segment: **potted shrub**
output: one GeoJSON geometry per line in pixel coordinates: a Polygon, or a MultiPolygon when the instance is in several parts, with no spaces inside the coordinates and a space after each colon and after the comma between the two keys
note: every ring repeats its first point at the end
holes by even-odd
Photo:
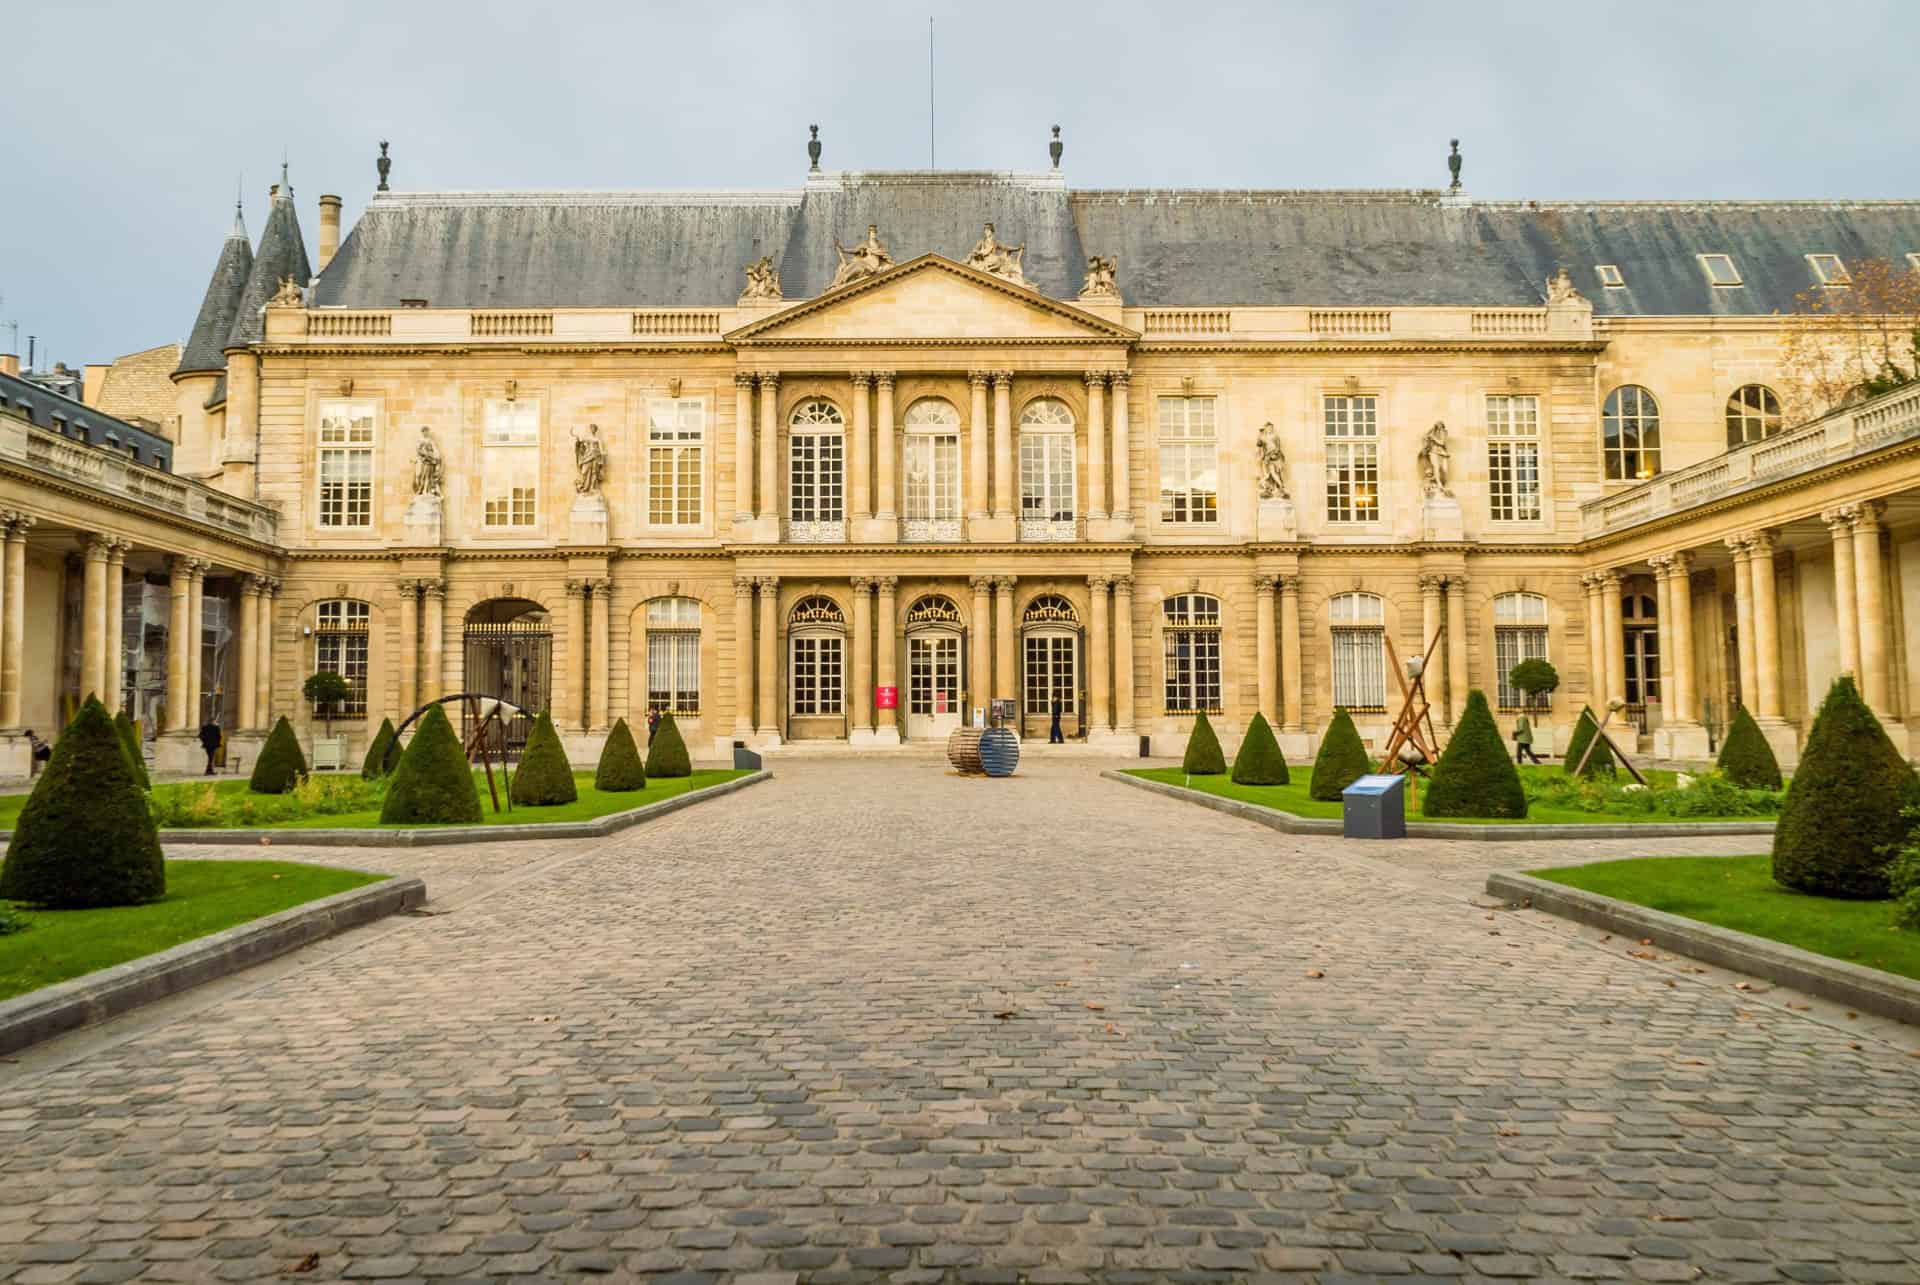
{"type": "Polygon", "coordinates": [[[340,706],[350,698],[351,691],[346,681],[340,674],[330,671],[320,671],[310,675],[303,683],[303,695],[313,706],[316,714],[325,721],[325,736],[315,739],[313,761],[314,769],[329,768],[339,769],[344,763],[344,737],[334,738],[331,729],[331,720],[340,706]]]}

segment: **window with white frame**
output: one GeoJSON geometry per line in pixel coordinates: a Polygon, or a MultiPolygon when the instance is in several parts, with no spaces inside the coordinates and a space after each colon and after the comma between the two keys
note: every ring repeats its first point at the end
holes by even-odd
{"type": "Polygon", "coordinates": [[[1487,424],[1490,515],[1493,521],[1535,521],[1541,518],[1541,493],[1538,397],[1530,395],[1490,395],[1487,399],[1487,424]]]}
{"type": "Polygon", "coordinates": [[[795,409],[789,421],[789,517],[793,523],[836,523],[844,521],[843,497],[845,424],[839,408],[824,399],[806,400],[795,409]]]}
{"type": "Polygon", "coordinates": [[[1725,416],[1728,448],[1732,448],[1769,437],[1779,432],[1783,425],[1781,406],[1776,394],[1765,385],[1751,384],[1737,389],[1727,402],[1725,416]]]}
{"type": "Polygon", "coordinates": [[[524,528],[536,524],[539,468],[540,403],[535,399],[490,399],[483,406],[482,479],[483,525],[492,528],[524,528]]]}
{"type": "Polygon", "coordinates": [[[1164,713],[1175,715],[1222,712],[1221,611],[1219,599],[1198,592],[1171,596],[1163,603],[1164,659],[1164,713]]]}
{"type": "Polygon", "coordinates": [[[1547,601],[1542,595],[1524,592],[1495,595],[1493,606],[1499,707],[1504,711],[1545,709],[1550,701],[1550,693],[1531,695],[1511,685],[1510,676],[1515,666],[1527,659],[1548,660],[1547,601]]]}
{"type": "MultiPolygon", "coordinates": [[[[924,398],[909,407],[904,417],[905,519],[919,524],[956,523],[960,516],[960,453],[958,412],[946,401],[924,398]]],[[[945,533],[956,539],[959,532],[955,529],[945,533]]],[[[921,538],[934,533],[931,527],[921,538]]]]}
{"type": "Polygon", "coordinates": [[[696,715],[700,712],[700,679],[701,609],[699,601],[683,598],[662,598],[649,601],[646,614],[647,648],[647,707],[650,711],[671,712],[677,716],[696,715]]]}
{"type": "Polygon", "coordinates": [[[1832,254],[1810,254],[1806,256],[1820,284],[1830,286],[1845,286],[1851,284],[1851,277],[1840,257],[1832,254]]]}
{"type": "Polygon", "coordinates": [[[1020,420],[1020,518],[1029,523],[1072,523],[1076,517],[1074,420],[1068,406],[1055,398],[1036,399],[1023,410],[1020,420]]]}
{"type": "Polygon", "coordinates": [[[373,460],[376,409],[372,401],[328,401],[320,403],[317,466],[318,489],[318,525],[330,527],[371,527],[373,460]]]}
{"type": "Polygon", "coordinates": [[[1743,284],[1741,277],[1730,255],[1726,254],[1700,254],[1698,258],[1710,284],[1715,287],[1737,287],[1743,284]]]}
{"type": "Polygon", "coordinates": [[[796,604],[789,616],[791,714],[803,717],[836,716],[842,713],[844,677],[844,616],[837,603],[823,595],[813,595],[796,604]]]}
{"type": "Polygon", "coordinates": [[[1328,522],[1366,522],[1380,519],[1377,400],[1375,396],[1327,396],[1323,398],[1328,522]]]}
{"type": "Polygon", "coordinates": [[[1659,406],[1651,391],[1636,385],[1625,385],[1610,391],[1603,408],[1603,450],[1606,477],[1611,480],[1637,480],[1651,477],[1660,471],[1661,440],[1659,406]]]}
{"type": "Polygon", "coordinates": [[[367,692],[369,621],[369,603],[355,600],[329,600],[316,605],[313,666],[315,672],[330,672],[342,676],[350,694],[333,712],[334,717],[364,718],[367,711],[367,692]]]}
{"type": "Polygon", "coordinates": [[[1332,650],[1333,705],[1352,711],[1373,712],[1385,709],[1385,665],[1383,599],[1371,593],[1351,592],[1334,596],[1329,603],[1332,650]]]}
{"type": "MultiPolygon", "coordinates": [[[[652,398],[648,404],[648,521],[651,526],[693,526],[703,521],[704,446],[706,427],[706,402],[698,398],[652,398]]],[[[751,468],[751,462],[741,462],[740,468],[751,468]]]]}
{"type": "Polygon", "coordinates": [[[1158,399],[1157,435],[1159,460],[1161,522],[1171,524],[1202,524],[1218,522],[1218,432],[1214,397],[1162,397],[1158,399]]]}
{"type": "Polygon", "coordinates": [[[1624,278],[1620,268],[1614,264],[1598,264],[1595,269],[1602,286],[1608,288],[1619,288],[1625,285],[1624,278]]]}

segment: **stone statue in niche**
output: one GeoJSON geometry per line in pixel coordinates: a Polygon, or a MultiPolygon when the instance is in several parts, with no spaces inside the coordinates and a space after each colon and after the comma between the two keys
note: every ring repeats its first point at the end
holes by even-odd
{"type": "Polygon", "coordinates": [[[1443,421],[1436,421],[1424,436],[1418,457],[1421,470],[1424,493],[1429,496],[1450,496],[1450,450],[1447,430],[1443,421]]]}
{"type": "Polygon", "coordinates": [[[1086,277],[1080,295],[1082,300],[1106,300],[1119,301],[1121,296],[1117,286],[1117,256],[1096,256],[1089,256],[1086,277]]]}
{"type": "Polygon", "coordinates": [[[746,286],[738,301],[743,304],[754,302],[777,302],[782,300],[781,288],[777,272],[772,258],[769,254],[746,266],[746,286]]]}
{"type": "Polygon", "coordinates": [[[1575,286],[1566,268],[1562,265],[1555,275],[1547,280],[1546,287],[1547,302],[1549,306],[1579,301],[1584,298],[1575,286]]]}
{"type": "Polygon", "coordinates": [[[869,225],[866,240],[851,249],[842,246],[836,241],[834,247],[839,258],[839,267],[829,287],[831,289],[868,276],[876,275],[896,265],[877,235],[877,225],[869,225]]]}
{"type": "Polygon", "coordinates": [[[1010,247],[998,241],[993,223],[989,222],[984,225],[983,235],[969,254],[966,261],[967,266],[1022,285],[1026,284],[1022,269],[1021,258],[1024,252],[1024,243],[1017,247],[1010,247]]]}
{"type": "Polygon", "coordinates": [[[444,477],[444,463],[442,453],[433,439],[429,428],[423,425],[420,430],[420,439],[417,445],[413,477],[413,491],[416,496],[428,496],[439,497],[442,493],[444,477]]]}
{"type": "Polygon", "coordinates": [[[601,492],[606,469],[607,453],[596,424],[588,424],[585,435],[575,430],[574,441],[574,452],[576,472],[576,493],[583,496],[594,496],[601,492]]]}
{"type": "Polygon", "coordinates": [[[1286,461],[1282,444],[1273,423],[1267,422],[1259,432],[1257,441],[1260,464],[1259,499],[1290,499],[1285,473],[1286,461]]]}

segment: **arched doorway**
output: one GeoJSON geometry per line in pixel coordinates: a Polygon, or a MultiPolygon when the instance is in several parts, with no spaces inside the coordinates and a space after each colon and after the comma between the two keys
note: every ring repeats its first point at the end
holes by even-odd
{"type": "Polygon", "coordinates": [[[1071,602],[1057,593],[1040,593],[1029,602],[1021,617],[1022,736],[1044,738],[1049,736],[1053,709],[1058,704],[1063,735],[1077,739],[1084,735],[1081,622],[1071,602]]]}
{"type": "Polygon", "coordinates": [[[906,731],[909,739],[944,739],[962,722],[961,675],[963,671],[964,633],[961,614],[953,599],[941,594],[926,594],[912,603],[905,617],[908,670],[906,731]]]}
{"type": "MultiPolygon", "coordinates": [[[[550,709],[552,629],[550,615],[540,603],[518,598],[494,598],[475,605],[465,617],[463,691],[509,700],[529,710],[541,711],[550,709]]],[[[507,723],[507,752],[518,755],[531,729],[531,719],[524,713],[514,715],[507,723]]],[[[462,707],[463,739],[470,731],[471,711],[462,707]]]]}
{"type": "Polygon", "coordinates": [[[788,716],[786,734],[788,741],[846,738],[847,625],[844,612],[838,602],[822,594],[814,594],[797,601],[788,616],[788,716]]]}

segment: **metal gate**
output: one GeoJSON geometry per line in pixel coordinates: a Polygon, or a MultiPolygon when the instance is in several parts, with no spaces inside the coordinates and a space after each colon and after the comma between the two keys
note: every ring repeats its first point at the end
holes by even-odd
{"type": "MultiPolygon", "coordinates": [[[[505,699],[529,710],[540,711],[550,708],[552,630],[547,619],[543,617],[499,622],[468,622],[465,627],[464,691],[505,699]]],[[[507,754],[517,759],[533,726],[530,715],[502,710],[507,729],[507,754]]],[[[462,705],[463,740],[473,732],[473,709],[462,705]]]]}

